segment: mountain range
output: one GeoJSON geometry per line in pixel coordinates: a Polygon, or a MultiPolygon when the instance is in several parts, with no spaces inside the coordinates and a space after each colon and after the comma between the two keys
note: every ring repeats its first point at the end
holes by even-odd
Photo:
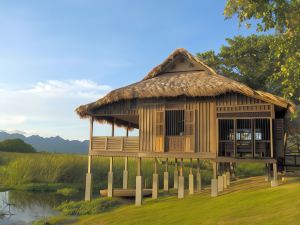
{"type": "Polygon", "coordinates": [[[87,140],[83,141],[73,140],[68,140],[64,139],[59,136],[53,137],[42,137],[38,135],[32,135],[27,137],[22,134],[16,133],[8,133],[4,131],[0,131],[0,141],[6,140],[9,139],[20,139],[24,141],[26,143],[31,145],[38,151],[43,151],[61,153],[87,154],[89,141],[87,140]]]}

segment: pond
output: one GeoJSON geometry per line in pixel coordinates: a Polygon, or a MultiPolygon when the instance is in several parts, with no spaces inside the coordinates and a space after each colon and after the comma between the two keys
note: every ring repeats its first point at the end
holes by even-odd
{"type": "Polygon", "coordinates": [[[47,217],[57,215],[60,213],[52,209],[57,206],[61,203],[68,200],[78,200],[82,199],[82,196],[68,197],[49,192],[37,192],[15,191],[7,191],[3,192],[0,192],[0,225],[27,225],[32,224],[33,221],[47,217]]]}

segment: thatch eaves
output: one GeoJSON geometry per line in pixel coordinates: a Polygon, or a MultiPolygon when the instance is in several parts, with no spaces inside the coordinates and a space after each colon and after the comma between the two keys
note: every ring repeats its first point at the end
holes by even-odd
{"type": "Polygon", "coordinates": [[[165,98],[182,96],[191,97],[212,97],[227,93],[234,92],[262,100],[266,102],[272,103],[288,110],[293,113],[295,112],[295,105],[285,99],[266,92],[253,90],[246,85],[241,83],[217,74],[214,70],[206,65],[187,51],[181,48],[176,50],[161,63],[150,71],[141,81],[112,91],[102,98],[92,103],[78,107],[76,111],[79,116],[83,118],[92,115],[92,111],[94,111],[109,104],[124,100],[154,98],[165,98]],[[177,59],[189,62],[190,68],[183,71],[174,69],[174,61],[179,60],[177,59]]]}

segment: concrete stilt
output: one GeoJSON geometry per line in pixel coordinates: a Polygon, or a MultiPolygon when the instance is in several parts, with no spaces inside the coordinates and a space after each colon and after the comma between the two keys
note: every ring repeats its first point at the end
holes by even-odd
{"type": "Polygon", "coordinates": [[[265,165],[265,181],[268,182],[270,181],[270,176],[269,165],[267,162],[265,165]]]}
{"type": "Polygon", "coordinates": [[[226,173],[227,182],[227,186],[230,186],[230,172],[228,170],[226,173]]]}
{"type": "Polygon", "coordinates": [[[143,201],[143,189],[142,174],[141,165],[142,161],[141,163],[141,159],[140,157],[138,158],[137,169],[136,183],[136,187],[135,204],[137,206],[141,206],[143,201]]]}
{"type": "Polygon", "coordinates": [[[110,157],[110,169],[108,173],[108,197],[113,197],[113,157],[110,157]]]}
{"type": "Polygon", "coordinates": [[[157,199],[158,198],[158,194],[159,180],[158,175],[159,174],[155,173],[153,175],[152,191],[152,197],[153,199],[157,199]]]}
{"type": "Polygon", "coordinates": [[[175,160],[174,171],[174,175],[173,179],[174,183],[173,187],[174,189],[178,189],[178,175],[179,177],[178,172],[178,163],[176,157],[175,160]]]}
{"type": "Polygon", "coordinates": [[[178,181],[178,198],[180,199],[184,198],[184,183],[183,168],[183,159],[181,159],[180,164],[180,173],[178,181]]]}
{"type": "Polygon", "coordinates": [[[202,186],[201,180],[200,165],[200,161],[201,160],[197,159],[197,166],[196,181],[196,190],[197,192],[201,192],[202,186]]]}
{"type": "Polygon", "coordinates": [[[277,175],[277,163],[273,163],[273,178],[271,182],[271,187],[275,187],[278,186],[277,175]]]}
{"type": "Polygon", "coordinates": [[[224,179],[223,176],[218,176],[218,192],[222,192],[224,189],[224,183],[223,185],[224,181],[223,183],[224,179]]]}
{"type": "Polygon", "coordinates": [[[190,195],[194,194],[194,182],[193,167],[193,162],[191,158],[190,160],[190,166],[189,181],[189,193],[190,195]]]}
{"type": "Polygon", "coordinates": [[[128,189],[128,157],[125,157],[125,164],[123,174],[123,189],[128,189]]]}
{"type": "Polygon", "coordinates": [[[169,180],[168,165],[168,159],[167,157],[165,164],[164,180],[164,188],[163,190],[167,192],[168,190],[169,192],[169,180]]]}
{"type": "Polygon", "coordinates": [[[227,189],[227,180],[226,173],[223,173],[222,178],[223,176],[223,183],[224,189],[227,189]]]}
{"type": "Polygon", "coordinates": [[[216,179],[212,179],[211,182],[211,196],[214,197],[218,196],[218,180],[216,179]]]}
{"type": "Polygon", "coordinates": [[[155,158],[154,161],[154,170],[152,184],[152,197],[153,199],[157,199],[158,198],[159,182],[159,177],[157,173],[157,158],[155,158]]]}
{"type": "Polygon", "coordinates": [[[86,175],[86,179],[85,194],[85,201],[90,201],[92,198],[92,191],[93,175],[91,173],[87,173],[86,175]]]}

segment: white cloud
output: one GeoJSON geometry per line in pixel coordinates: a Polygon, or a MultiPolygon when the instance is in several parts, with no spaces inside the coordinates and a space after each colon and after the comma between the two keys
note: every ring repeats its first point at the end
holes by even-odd
{"type": "Polygon", "coordinates": [[[79,105],[89,103],[98,99],[107,93],[111,88],[110,86],[97,83],[90,80],[49,80],[39,82],[28,88],[21,87],[13,88],[6,84],[0,85],[0,90],[2,86],[0,102],[0,130],[15,130],[28,131],[25,133],[36,134],[44,136],[54,136],[59,135],[66,138],[77,139],[84,139],[88,138],[88,134],[87,121],[80,120],[74,111],[79,105]]]}
{"type": "Polygon", "coordinates": [[[111,89],[110,85],[100,85],[93,81],[89,80],[68,80],[64,81],[54,80],[49,80],[45,82],[39,82],[31,88],[27,89],[19,90],[19,92],[24,93],[28,93],[37,94],[50,97],[73,97],[94,98],[98,98],[111,89]]]}
{"type": "Polygon", "coordinates": [[[26,116],[20,115],[11,115],[3,114],[1,115],[0,113],[0,125],[15,125],[24,123],[27,119],[26,116]]]}

